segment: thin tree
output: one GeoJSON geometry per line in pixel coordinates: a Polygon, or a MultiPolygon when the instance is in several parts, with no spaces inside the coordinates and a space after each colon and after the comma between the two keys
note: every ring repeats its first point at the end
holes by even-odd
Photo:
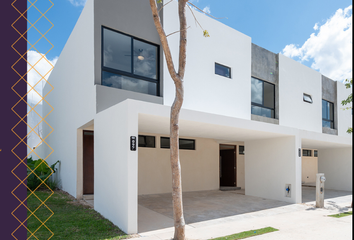
{"type": "MultiPolygon", "coordinates": [[[[183,103],[184,95],[184,88],[183,84],[185,72],[186,60],[187,34],[186,7],[190,8],[187,4],[189,0],[178,0],[178,11],[180,26],[180,30],[166,36],[159,16],[159,12],[163,7],[173,1],[170,1],[158,10],[157,3],[162,3],[162,0],[150,0],[150,4],[155,25],[160,38],[161,45],[163,49],[169,73],[175,85],[176,94],[175,99],[171,107],[170,120],[170,158],[172,174],[172,198],[175,230],[174,235],[174,239],[179,240],[185,239],[185,222],[183,212],[182,192],[181,175],[181,167],[179,157],[179,114],[183,103]],[[179,32],[180,35],[179,50],[178,71],[175,70],[174,64],[167,38],[170,35],[179,32]]],[[[205,37],[209,36],[208,31],[202,30],[205,37]]],[[[199,22],[195,19],[198,23],[200,27],[199,22]]],[[[195,17],[192,11],[193,16],[195,17]]]]}

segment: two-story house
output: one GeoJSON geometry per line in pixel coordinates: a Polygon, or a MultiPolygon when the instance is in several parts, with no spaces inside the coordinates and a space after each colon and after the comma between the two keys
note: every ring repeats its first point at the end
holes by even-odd
{"type": "MultiPolygon", "coordinates": [[[[244,189],[246,195],[278,200],[293,203],[301,203],[303,175],[303,168],[312,168],[309,174],[325,173],[327,188],[352,191],[352,139],[346,132],[352,121],[351,111],[342,110],[341,101],[351,93],[342,83],[334,81],[311,69],[281,54],[276,54],[252,43],[252,38],[198,12],[194,12],[199,22],[208,29],[211,38],[204,38],[191,13],[187,12],[188,24],[187,64],[185,78],[185,99],[180,116],[180,157],[182,168],[183,191],[217,190],[221,187],[238,187],[244,189]],[[308,160],[308,154],[315,154],[316,164],[301,165],[303,153],[308,160]],[[285,186],[291,186],[291,196],[285,194],[285,186]]],[[[171,192],[171,174],[169,158],[169,112],[176,92],[168,71],[158,35],[154,25],[149,2],[138,0],[121,1],[111,0],[88,0],[76,25],[64,48],[44,90],[49,105],[43,105],[47,123],[43,127],[44,142],[39,148],[50,162],[60,159],[61,163],[57,176],[61,182],[61,188],[77,198],[87,194],[94,194],[94,208],[127,233],[137,233],[138,195],[171,192]],[[132,144],[135,137],[138,145],[135,150],[132,144]]],[[[179,25],[176,2],[171,2],[159,12],[166,34],[178,31],[179,25]]],[[[174,34],[168,37],[174,60],[178,57],[179,34],[174,34]]]]}

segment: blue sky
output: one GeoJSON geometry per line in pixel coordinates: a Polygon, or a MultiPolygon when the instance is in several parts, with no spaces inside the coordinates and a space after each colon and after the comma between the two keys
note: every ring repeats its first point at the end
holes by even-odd
{"type": "MultiPolygon", "coordinates": [[[[351,63],[352,33],[351,20],[352,13],[350,0],[325,1],[321,0],[299,0],[295,1],[273,0],[190,0],[195,5],[210,12],[214,17],[228,17],[218,20],[225,24],[251,37],[252,42],[275,53],[282,53],[311,67],[336,80],[341,80],[346,77],[351,77],[351,63]],[[324,63],[328,58],[334,59],[335,64],[324,63]],[[330,40],[337,36],[342,36],[340,41],[330,40]],[[338,71],[339,67],[344,69],[338,71]],[[339,9],[343,10],[338,14],[339,9]]],[[[85,0],[52,0],[54,6],[46,13],[46,17],[55,25],[46,35],[47,39],[54,45],[53,49],[46,54],[47,58],[55,63],[69,36],[83,8],[85,0]]],[[[46,32],[51,25],[42,17],[35,26],[42,32],[46,32]]],[[[43,39],[35,46],[40,53],[46,53],[51,46],[43,39]]],[[[43,12],[52,4],[47,0],[37,0],[35,6],[43,12]]],[[[33,6],[28,13],[28,19],[33,23],[41,16],[33,6]]],[[[36,42],[40,36],[33,27],[28,33],[28,38],[31,43],[36,42]]],[[[28,0],[29,5],[32,0],[28,0]]]]}

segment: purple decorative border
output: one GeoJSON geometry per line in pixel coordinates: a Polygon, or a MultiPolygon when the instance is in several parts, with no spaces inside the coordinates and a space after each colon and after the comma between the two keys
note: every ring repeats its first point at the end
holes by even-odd
{"type": "MultiPolygon", "coordinates": [[[[24,226],[18,227],[22,224],[11,214],[17,207],[17,210],[13,213],[22,223],[27,218],[27,210],[25,206],[18,207],[20,204],[19,200],[11,193],[21,182],[11,171],[21,162],[20,159],[25,159],[27,154],[27,146],[13,133],[12,128],[20,138],[24,138],[27,134],[27,128],[24,122],[18,123],[22,120],[13,112],[12,108],[16,105],[14,109],[20,117],[24,117],[27,112],[27,104],[23,101],[19,102],[21,98],[11,89],[16,84],[14,89],[20,96],[24,96],[27,92],[27,83],[23,80],[15,84],[21,77],[12,69],[12,65],[21,76],[25,76],[27,69],[27,62],[23,59],[16,63],[21,56],[11,47],[17,41],[14,47],[22,55],[26,53],[27,49],[27,44],[26,40],[22,38],[18,41],[21,36],[11,25],[17,20],[14,26],[21,34],[25,33],[27,29],[27,21],[14,7],[14,6],[23,14],[27,8],[27,0],[0,0],[1,46],[1,55],[0,64],[1,68],[0,87],[0,180],[1,194],[0,201],[0,239],[17,239],[21,240],[27,238],[27,232],[24,226]],[[17,154],[15,155],[12,150],[17,154]]],[[[14,193],[22,202],[26,197],[27,192],[26,188],[23,184],[18,187],[14,193]]],[[[20,179],[25,179],[26,175],[26,166],[21,163],[14,172],[20,179]]]]}

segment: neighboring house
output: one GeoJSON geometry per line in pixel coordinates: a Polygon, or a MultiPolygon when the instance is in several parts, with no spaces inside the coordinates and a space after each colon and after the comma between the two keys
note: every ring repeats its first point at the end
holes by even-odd
{"type": "MultiPolygon", "coordinates": [[[[352,139],[346,132],[352,121],[351,111],[341,110],[341,103],[350,93],[342,83],[331,80],[320,73],[280,54],[275,54],[252,43],[251,38],[196,11],[197,20],[208,29],[211,38],[204,38],[201,29],[195,26],[192,14],[187,12],[189,22],[185,82],[185,99],[180,116],[180,138],[183,191],[216,190],[223,186],[244,188],[247,195],[295,203],[302,203],[301,183],[311,184],[317,171],[326,175],[326,188],[352,191],[352,139]],[[306,163],[311,169],[304,177],[312,177],[308,181],[303,178],[302,150],[316,150],[316,163],[306,163]],[[290,183],[291,195],[286,197],[285,188],[290,183]]],[[[40,149],[50,162],[60,159],[61,163],[57,176],[61,179],[61,188],[79,199],[85,194],[94,194],[94,208],[127,233],[137,233],[138,194],[171,193],[171,174],[169,158],[169,111],[174,98],[175,88],[168,71],[148,1],[88,0],[77,23],[60,56],[45,88],[46,99],[53,108],[46,120],[53,130],[45,124],[43,128],[43,137],[46,143],[41,145],[40,149]],[[135,151],[131,151],[131,137],[137,137],[139,146],[135,151]]],[[[176,2],[172,2],[161,11],[165,32],[169,34],[179,29],[176,2]]],[[[175,34],[168,37],[173,57],[177,61],[179,34],[175,34]]],[[[44,108],[44,116],[52,109],[46,104],[44,108]]]]}

